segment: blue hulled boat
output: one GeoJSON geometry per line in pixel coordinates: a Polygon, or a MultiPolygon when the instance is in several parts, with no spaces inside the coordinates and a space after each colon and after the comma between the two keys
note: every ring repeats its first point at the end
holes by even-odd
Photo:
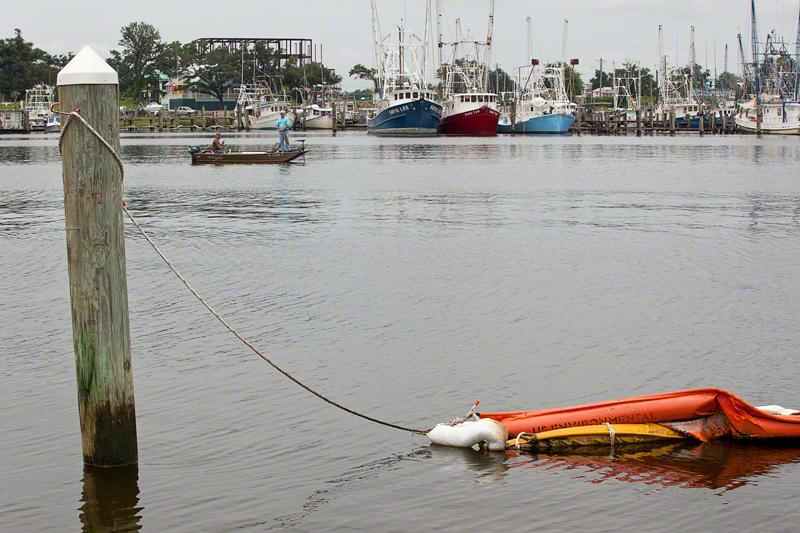
{"type": "Polygon", "coordinates": [[[388,92],[379,103],[375,116],[367,120],[368,132],[372,134],[391,136],[423,136],[436,135],[442,112],[442,106],[433,101],[434,95],[432,91],[415,88],[407,88],[388,92]]]}
{"type": "Polygon", "coordinates": [[[575,120],[574,114],[555,114],[547,114],[529,118],[523,121],[517,121],[516,126],[512,129],[511,121],[509,116],[504,116],[498,125],[498,133],[530,133],[553,134],[560,134],[567,133],[575,120]]]}
{"type": "Polygon", "coordinates": [[[538,69],[536,64],[520,69],[521,75],[526,75],[525,81],[518,92],[514,94],[514,105],[510,108],[515,110],[515,122],[512,127],[511,113],[508,104],[497,128],[497,133],[566,134],[575,120],[577,106],[571,102],[566,91],[565,70],[563,65],[551,65],[538,69]]]}

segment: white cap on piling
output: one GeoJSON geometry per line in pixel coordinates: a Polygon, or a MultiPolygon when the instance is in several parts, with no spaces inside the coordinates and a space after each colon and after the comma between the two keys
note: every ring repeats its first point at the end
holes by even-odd
{"type": "Polygon", "coordinates": [[[80,51],[57,75],[57,86],[74,85],[83,85],[118,84],[118,73],[110,66],[89,46],[85,46],[80,51]]]}

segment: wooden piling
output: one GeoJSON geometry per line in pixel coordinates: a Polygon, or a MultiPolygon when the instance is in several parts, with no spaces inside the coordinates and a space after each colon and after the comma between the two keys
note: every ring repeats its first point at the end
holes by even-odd
{"type": "Polygon", "coordinates": [[[251,127],[249,114],[248,114],[246,109],[242,109],[242,115],[243,123],[245,131],[250,131],[250,127],[251,127]]]}
{"type": "Polygon", "coordinates": [[[516,99],[512,100],[511,109],[510,122],[512,136],[516,131],[516,106],[517,104],[516,99]]]}
{"type": "Polygon", "coordinates": [[[636,136],[639,137],[642,135],[642,128],[641,113],[641,109],[637,107],[636,112],[636,136]]]}
{"type": "Polygon", "coordinates": [[[756,106],[756,123],[757,135],[760,136],[762,132],[763,113],[761,105],[757,103],[756,106]]]}
{"type": "Polygon", "coordinates": [[[331,105],[333,120],[333,127],[332,132],[333,136],[336,136],[337,130],[338,121],[337,110],[336,101],[334,100],[331,105]]]}
{"type": "MultiPolygon", "coordinates": [[[[112,153],[77,119],[71,118],[72,124],[63,130],[62,161],[65,201],[66,239],[79,410],[84,463],[92,465],[115,466],[136,463],[138,458],[128,310],[122,200],[122,173],[112,153]]],[[[57,75],[61,109],[65,111],[80,110],[80,114],[115,150],[119,152],[119,95],[117,74],[90,47],[86,47],[57,75]]]]}
{"type": "Polygon", "coordinates": [[[698,117],[699,123],[699,128],[698,126],[699,135],[702,136],[704,135],[705,125],[705,120],[704,111],[701,107],[700,112],[698,117]]]}
{"type": "Polygon", "coordinates": [[[670,134],[674,136],[676,124],[675,109],[673,106],[669,111],[669,122],[670,134]]]}

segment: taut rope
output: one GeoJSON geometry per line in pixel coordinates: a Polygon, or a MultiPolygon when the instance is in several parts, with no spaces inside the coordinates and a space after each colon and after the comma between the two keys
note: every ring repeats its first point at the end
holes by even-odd
{"type": "MultiPolygon", "coordinates": [[[[395,424],[378,419],[351,409],[329,398],[305,384],[278,365],[248,340],[226,321],[199,293],[180,272],[161,250],[128,209],[123,201],[122,209],[133,224],[153,249],[169,268],[200,303],[232,334],[260,358],[285,377],[321,400],[341,410],[353,415],[384,426],[421,435],[428,433],[431,429],[415,429],[395,424]]],[[[122,176],[124,176],[124,165],[116,151],[79,113],[79,109],[68,113],[54,110],[56,103],[50,108],[54,112],[67,117],[61,133],[59,144],[59,151],[67,128],[72,124],[73,118],[77,118],[106,148],[113,155],[119,166],[122,176]]]]}

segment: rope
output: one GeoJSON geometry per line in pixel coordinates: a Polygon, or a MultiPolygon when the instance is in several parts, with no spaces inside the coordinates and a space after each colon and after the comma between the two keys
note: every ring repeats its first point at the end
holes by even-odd
{"type": "MultiPolygon", "coordinates": [[[[384,421],[359,412],[349,408],[331,399],[308,386],[279,366],[228,323],[199,293],[179,271],[160,249],[150,236],[130,212],[123,200],[122,209],[133,224],[157,254],[199,302],[232,334],[260,358],[285,377],[321,400],[347,413],[384,426],[421,435],[428,433],[431,429],[415,429],[384,421]]],[[[113,148],[77,111],[68,113],[53,111],[59,114],[69,116],[62,130],[59,142],[59,151],[66,131],[74,116],[79,119],[98,140],[104,145],[117,161],[117,162],[124,177],[124,166],[119,156],[113,148]]]]}

